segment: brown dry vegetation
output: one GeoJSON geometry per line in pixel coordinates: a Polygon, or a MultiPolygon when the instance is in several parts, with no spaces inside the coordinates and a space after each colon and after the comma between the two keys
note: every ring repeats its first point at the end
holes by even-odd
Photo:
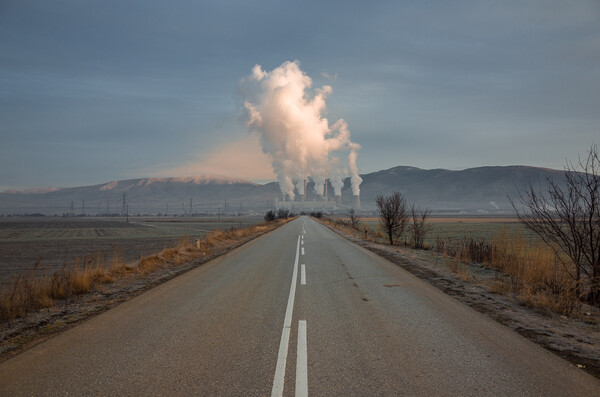
{"type": "Polygon", "coordinates": [[[514,293],[520,303],[533,308],[552,311],[568,315],[581,306],[581,297],[574,293],[576,284],[568,271],[569,266],[567,258],[557,258],[555,251],[541,241],[522,237],[515,231],[510,232],[506,227],[492,236],[491,241],[466,238],[456,241],[449,241],[438,238],[434,247],[435,251],[451,256],[464,263],[480,263],[498,271],[505,277],[499,277],[491,287],[495,293],[514,293]]]}
{"type": "MultiPolygon", "coordinates": [[[[514,294],[521,304],[540,310],[569,315],[581,309],[582,297],[575,294],[576,286],[573,278],[569,273],[568,258],[557,258],[555,251],[541,241],[521,236],[518,231],[504,227],[494,234],[491,239],[477,239],[470,237],[458,239],[437,238],[435,244],[427,247],[454,259],[448,262],[448,268],[461,279],[467,281],[476,281],[463,264],[478,263],[499,271],[500,275],[489,288],[492,292],[503,294],[514,294]]],[[[382,244],[386,243],[385,234],[380,230],[374,230],[364,227],[359,231],[353,230],[345,219],[326,219],[326,223],[362,239],[382,244]]],[[[409,245],[409,239],[399,239],[405,246],[409,245]]],[[[470,219],[471,223],[478,220],[470,219]]]]}
{"type": "Polygon", "coordinates": [[[127,265],[120,254],[116,251],[110,263],[106,263],[105,256],[100,253],[75,259],[75,265],[65,266],[49,274],[41,274],[38,266],[20,275],[14,277],[12,283],[0,291],[0,323],[25,316],[31,312],[61,303],[68,304],[73,297],[93,291],[101,291],[103,285],[128,277],[146,277],[158,269],[181,265],[211,254],[214,247],[227,245],[251,236],[258,236],[279,226],[286,221],[276,221],[268,225],[260,224],[242,228],[232,227],[226,230],[215,230],[200,240],[183,239],[176,246],[165,248],[159,253],[141,257],[137,264],[127,265]]]}
{"type": "Polygon", "coordinates": [[[531,241],[517,235],[510,235],[505,229],[491,240],[491,258],[484,263],[509,276],[502,279],[497,287],[514,292],[521,303],[531,307],[549,310],[566,314],[570,314],[581,306],[581,296],[577,296],[575,280],[570,276],[566,258],[557,258],[555,251],[540,241],[531,241]]]}
{"type": "MultiPolygon", "coordinates": [[[[518,218],[514,216],[499,217],[483,216],[477,216],[464,216],[460,217],[448,216],[433,216],[428,219],[429,222],[434,223],[502,223],[512,223],[519,222],[518,218]]],[[[379,222],[379,217],[363,217],[361,218],[364,222],[371,223],[375,223],[379,222]]]]}

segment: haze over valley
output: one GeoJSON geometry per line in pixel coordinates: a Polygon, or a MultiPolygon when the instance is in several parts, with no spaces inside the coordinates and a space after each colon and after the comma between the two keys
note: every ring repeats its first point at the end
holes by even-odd
{"type": "MultiPolygon", "coordinates": [[[[277,182],[260,184],[245,180],[223,177],[203,176],[183,178],[148,178],[108,182],[100,185],[32,191],[12,191],[0,193],[0,215],[21,214],[72,215],[123,215],[123,196],[131,214],[155,215],[159,214],[182,215],[201,214],[263,212],[277,207],[277,202],[284,199],[277,182]]],[[[508,198],[516,198],[519,189],[524,190],[529,184],[546,189],[548,178],[561,183],[563,176],[563,171],[524,166],[484,167],[455,171],[441,169],[425,170],[413,167],[399,166],[390,169],[361,175],[360,211],[374,211],[376,194],[389,194],[393,191],[400,191],[410,203],[414,202],[437,213],[461,214],[512,214],[513,210],[508,198]]],[[[347,178],[341,182],[342,205],[338,205],[337,212],[343,213],[354,206],[351,178],[347,178]]],[[[323,187],[314,190],[314,182],[309,180],[305,199],[296,190],[297,200],[305,200],[315,206],[310,209],[318,209],[318,202],[323,200],[323,187]]],[[[335,200],[335,191],[330,182],[328,187],[329,201],[335,200]]],[[[303,207],[297,202],[296,212],[301,212],[303,207]]]]}

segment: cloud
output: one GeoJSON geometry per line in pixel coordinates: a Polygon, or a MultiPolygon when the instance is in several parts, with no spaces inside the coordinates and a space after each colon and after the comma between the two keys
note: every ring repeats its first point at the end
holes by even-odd
{"type": "Polygon", "coordinates": [[[325,72],[321,72],[321,75],[326,78],[328,79],[337,80],[338,76],[337,72],[332,74],[325,72]]]}
{"type": "Polygon", "coordinates": [[[219,146],[209,154],[200,155],[200,158],[182,166],[168,169],[158,172],[159,176],[170,176],[215,175],[259,181],[273,180],[276,178],[268,158],[262,151],[258,137],[254,134],[252,134],[247,137],[219,146]]]}
{"type": "Polygon", "coordinates": [[[304,193],[303,181],[309,178],[319,187],[317,193],[322,195],[325,181],[330,179],[336,195],[340,195],[344,176],[351,176],[353,194],[358,195],[361,180],[358,174],[357,158],[360,145],[351,141],[347,123],[341,118],[330,126],[326,115],[326,97],[332,93],[332,88],[327,85],[312,90],[312,79],[300,69],[299,61],[287,61],[271,71],[264,71],[259,64],[252,69],[252,74],[241,80],[240,91],[244,97],[247,126],[253,131],[259,133],[263,151],[268,154],[279,182],[282,193],[293,200],[295,188],[300,195],[304,193]],[[346,152],[348,156],[344,165],[338,156],[339,152],[346,152]]]}

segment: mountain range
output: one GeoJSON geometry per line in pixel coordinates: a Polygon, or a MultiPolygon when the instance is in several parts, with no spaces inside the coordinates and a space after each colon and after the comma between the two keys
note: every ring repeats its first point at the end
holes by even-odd
{"type": "MultiPolygon", "coordinates": [[[[281,194],[277,183],[258,184],[247,180],[208,175],[183,178],[149,178],[113,181],[103,184],[79,187],[40,189],[0,192],[0,215],[20,214],[73,215],[117,215],[126,212],[130,214],[166,214],[260,212],[274,207],[281,194]]],[[[376,194],[388,194],[395,190],[400,191],[409,202],[423,208],[427,207],[438,213],[510,213],[512,209],[509,199],[531,184],[542,191],[547,191],[548,178],[562,183],[565,172],[551,169],[525,166],[494,166],[473,168],[457,171],[442,169],[427,170],[408,166],[400,166],[362,175],[360,201],[362,210],[374,210],[376,194]]],[[[353,201],[349,178],[342,189],[342,212],[351,206],[353,201]]],[[[310,201],[318,199],[315,193],[307,193],[306,200],[310,201]]],[[[313,192],[313,184],[309,181],[307,191],[313,192]]],[[[333,188],[329,184],[328,191],[331,199],[333,188]]]]}

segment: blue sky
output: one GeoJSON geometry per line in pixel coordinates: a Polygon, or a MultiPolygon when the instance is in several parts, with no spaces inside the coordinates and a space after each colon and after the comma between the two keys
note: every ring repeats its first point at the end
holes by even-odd
{"type": "Polygon", "coordinates": [[[0,4],[0,189],[83,185],[128,178],[211,173],[261,180],[273,178],[267,162],[241,118],[243,101],[238,92],[239,81],[257,64],[270,71],[286,61],[298,60],[315,87],[330,85],[334,91],[327,98],[327,116],[331,123],[342,117],[348,124],[353,140],[362,146],[357,162],[364,173],[399,165],[457,169],[479,166],[521,164],[557,168],[600,141],[600,5],[599,1],[378,1],[50,1],[4,0],[0,4]],[[223,161],[234,156],[239,162],[223,161]]]}

